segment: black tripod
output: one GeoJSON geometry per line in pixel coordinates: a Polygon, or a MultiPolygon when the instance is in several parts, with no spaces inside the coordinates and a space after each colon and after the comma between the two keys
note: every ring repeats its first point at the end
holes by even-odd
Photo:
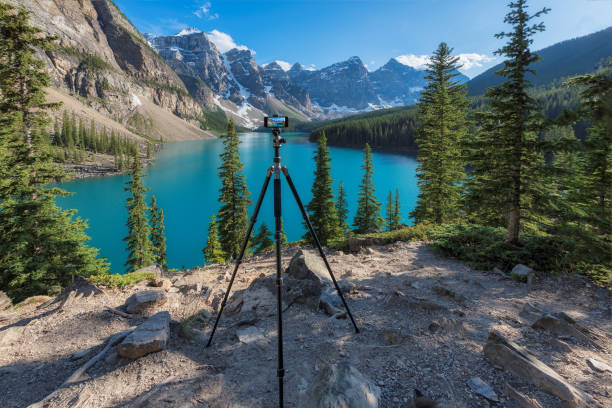
{"type": "Polygon", "coordinates": [[[278,330],[278,365],[277,376],[279,380],[279,404],[281,408],[284,406],[283,393],[283,379],[284,375],[282,325],[281,274],[281,242],[282,238],[281,223],[281,191],[280,176],[281,170],[284,175],[299,207],[305,222],[323,260],[355,330],[359,334],[358,328],[335,278],[320,243],[286,167],[282,166],[279,151],[281,146],[286,140],[281,138],[279,129],[273,129],[274,164],[269,168],[244,240],[239,257],[238,257],[226,292],[222,302],[206,347],[210,346],[218,324],[228,298],[238,269],[241,263],[251,234],[255,223],[272,174],[274,174],[274,203],[276,262],[276,283],[278,330]]]}

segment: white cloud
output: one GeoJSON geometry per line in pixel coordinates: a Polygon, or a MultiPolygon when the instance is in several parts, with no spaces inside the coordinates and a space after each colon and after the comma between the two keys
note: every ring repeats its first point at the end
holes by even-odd
{"type": "MultiPolygon", "coordinates": [[[[484,54],[472,53],[462,53],[455,56],[459,57],[459,62],[462,66],[459,70],[464,73],[473,69],[482,68],[484,64],[492,62],[496,60],[496,58],[488,56],[484,54]]],[[[407,54],[405,55],[401,55],[395,58],[399,62],[403,64],[419,70],[425,69],[427,64],[430,60],[429,55],[421,55],[407,54]]]]}
{"type": "Polygon", "coordinates": [[[210,14],[211,8],[211,3],[209,2],[205,2],[200,7],[192,13],[195,15],[199,18],[206,18],[209,20],[214,20],[219,18],[219,17],[218,13],[210,14]]]}
{"type": "MultiPolygon", "coordinates": [[[[219,51],[219,52],[224,53],[234,48],[241,50],[248,50],[248,47],[241,45],[236,44],[232,37],[228,34],[215,29],[208,33],[207,33],[209,40],[213,42],[219,51]]],[[[253,54],[255,52],[251,51],[253,54]]]]}

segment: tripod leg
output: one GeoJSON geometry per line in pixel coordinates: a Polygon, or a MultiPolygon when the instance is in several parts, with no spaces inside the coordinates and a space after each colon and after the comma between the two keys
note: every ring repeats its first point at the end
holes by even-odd
{"type": "Polygon", "coordinates": [[[341,291],[322,248],[318,238],[312,226],[307,213],[303,205],[286,167],[282,166],[282,171],[288,183],[302,214],[304,220],[323,260],[329,273],[335,287],[338,293],[354,327],[356,333],[359,333],[359,330],[341,291]]]}
{"type": "Polygon", "coordinates": [[[281,206],[280,166],[276,165],[274,171],[274,204],[275,226],[276,261],[276,282],[278,329],[278,366],[277,375],[279,383],[279,406],[283,408],[284,404],[283,391],[284,365],[283,360],[283,342],[282,319],[282,292],[281,269],[282,269],[281,258],[282,227],[281,206]]]}
{"type": "Polygon", "coordinates": [[[231,290],[237,271],[242,261],[249,240],[259,212],[272,174],[272,167],[269,168],[253,214],[242,246],[240,254],[236,261],[235,267],[233,272],[218,313],[206,347],[210,346],[218,324],[231,290]]]}

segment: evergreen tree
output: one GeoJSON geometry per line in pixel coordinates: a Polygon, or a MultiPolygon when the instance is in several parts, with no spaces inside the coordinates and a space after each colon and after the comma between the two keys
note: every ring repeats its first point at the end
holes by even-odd
{"type": "Polygon", "coordinates": [[[393,215],[391,225],[393,230],[398,229],[400,228],[401,224],[401,209],[399,191],[400,190],[396,189],[393,208],[393,215]]]}
{"type": "Polygon", "coordinates": [[[460,206],[462,181],[464,177],[464,164],[461,153],[461,143],[467,134],[466,111],[468,107],[465,84],[461,84],[456,78],[459,74],[458,58],[451,55],[453,50],[442,42],[435,51],[426,69],[428,82],[418,102],[418,116],[421,126],[416,136],[418,147],[418,163],[417,172],[419,191],[417,203],[412,215],[416,222],[431,222],[439,224],[458,220],[460,206]]]}
{"type": "Polygon", "coordinates": [[[148,208],[146,202],[146,193],[149,189],[144,187],[142,176],[143,178],[141,162],[135,156],[132,161],[132,166],[130,172],[130,178],[125,189],[130,195],[127,200],[126,205],[128,212],[128,218],[127,222],[128,232],[128,236],[123,239],[127,244],[128,254],[128,258],[125,264],[128,273],[150,265],[155,262],[152,244],[150,238],[151,229],[147,215],[148,208]]]}
{"type": "Polygon", "coordinates": [[[221,263],[225,262],[226,257],[221,248],[219,240],[218,228],[215,215],[211,215],[211,220],[209,224],[208,234],[206,246],[202,251],[205,257],[206,262],[213,263],[221,263]]]}
{"type": "Polygon", "coordinates": [[[347,222],[348,216],[348,204],[346,198],[346,193],[345,191],[342,180],[339,185],[338,190],[336,205],[336,210],[338,218],[338,224],[340,229],[342,233],[346,233],[349,229],[349,226],[347,222]]]}
{"type": "MultiPolygon", "coordinates": [[[[329,151],[326,142],[325,133],[318,138],[318,147],[314,157],[316,166],[314,174],[315,176],[311,190],[313,195],[312,199],[306,206],[313,228],[319,239],[321,245],[327,245],[328,241],[338,237],[340,232],[338,227],[339,223],[336,210],[332,188],[332,184],[329,151]]],[[[306,241],[313,242],[309,232],[303,236],[306,241]]]]}
{"type": "Polygon", "coordinates": [[[165,269],[167,269],[167,252],[165,233],[164,216],[163,209],[157,208],[157,201],[155,196],[152,196],[152,199],[150,211],[150,217],[152,226],[151,233],[151,243],[153,247],[154,257],[156,263],[165,269]]]}
{"type": "Polygon", "coordinates": [[[392,190],[390,190],[387,197],[386,209],[385,222],[385,227],[388,231],[392,231],[394,226],[394,212],[395,208],[392,190]]]}
{"type": "Polygon", "coordinates": [[[48,185],[64,177],[64,171],[53,164],[50,151],[41,138],[36,136],[35,129],[45,129],[50,122],[46,110],[56,108],[60,105],[46,102],[44,88],[50,85],[49,77],[44,70],[44,62],[36,58],[37,49],[47,50],[52,49],[54,38],[45,36],[41,30],[29,25],[29,13],[23,8],[16,9],[5,3],[0,3],[0,100],[0,288],[16,301],[32,295],[43,294],[57,286],[65,286],[70,282],[74,273],[86,276],[108,272],[108,266],[105,261],[97,258],[97,250],[87,247],[84,243],[89,239],[85,233],[86,224],[81,218],[75,218],[75,210],[61,210],[55,203],[55,197],[68,195],[65,191],[48,185]]]}
{"type": "Polygon", "coordinates": [[[467,193],[468,212],[475,221],[507,226],[509,243],[518,243],[520,230],[538,230],[544,220],[542,214],[546,212],[552,196],[546,183],[544,158],[538,142],[538,133],[543,127],[537,101],[528,94],[529,85],[526,74],[535,72],[528,66],[538,60],[538,55],[531,52],[532,37],[545,29],[543,23],[530,23],[550,10],[545,8],[532,15],[528,15],[526,0],[515,0],[509,4],[510,10],[504,21],[514,26],[512,31],[499,33],[496,37],[509,39],[505,46],[494,53],[508,57],[502,68],[496,73],[506,78],[505,82],[496,87],[489,88],[486,95],[489,100],[489,110],[478,115],[481,129],[468,144],[470,149],[469,160],[470,170],[467,193]]]}
{"type": "Polygon", "coordinates": [[[364,151],[364,160],[361,168],[364,170],[364,176],[361,182],[359,194],[357,211],[354,220],[353,225],[357,233],[365,233],[370,230],[379,230],[383,221],[380,215],[380,210],[381,204],[376,198],[373,180],[373,172],[374,170],[372,162],[371,150],[370,145],[366,143],[364,151]]]}
{"type": "Polygon", "coordinates": [[[254,249],[254,253],[259,253],[269,249],[274,246],[274,241],[272,238],[272,231],[269,230],[265,223],[262,222],[258,231],[256,235],[253,237],[251,245],[254,249]]]}
{"type": "Polygon", "coordinates": [[[223,137],[224,151],[221,155],[221,164],[218,175],[221,179],[221,186],[219,200],[221,204],[218,214],[218,222],[219,238],[222,249],[229,259],[235,259],[239,254],[248,224],[249,191],[242,173],[243,165],[241,161],[238,148],[240,142],[232,120],[228,122],[227,134],[223,137]]]}

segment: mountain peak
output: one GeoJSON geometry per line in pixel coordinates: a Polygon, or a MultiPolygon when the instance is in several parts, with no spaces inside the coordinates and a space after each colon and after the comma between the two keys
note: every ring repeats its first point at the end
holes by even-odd
{"type": "Polygon", "coordinates": [[[195,34],[202,33],[202,31],[196,28],[188,28],[180,31],[179,33],[175,34],[175,36],[183,36],[195,34]]]}

